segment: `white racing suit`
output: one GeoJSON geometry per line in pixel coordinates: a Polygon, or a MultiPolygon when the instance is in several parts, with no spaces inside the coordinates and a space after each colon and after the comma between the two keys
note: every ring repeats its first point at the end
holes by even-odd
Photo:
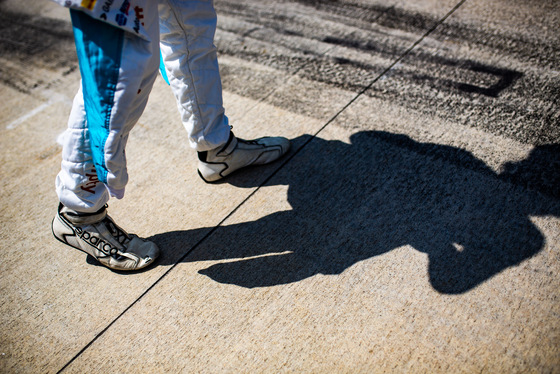
{"type": "Polygon", "coordinates": [[[152,0],[98,0],[77,1],[55,0],[72,8],[71,14],[82,81],[73,105],[64,139],[61,170],[56,179],[57,194],[61,202],[70,209],[82,212],[94,212],[102,208],[112,196],[122,199],[128,178],[126,164],[125,149],[129,133],[142,114],[160,65],[160,46],[163,70],[176,98],[182,121],[187,131],[191,147],[200,152],[216,148],[227,142],[230,130],[223,108],[221,82],[213,39],[216,27],[216,15],[212,1],[194,1],[160,0],[158,4],[152,0]],[[85,5],[94,12],[79,9],[85,5]],[[114,16],[118,23],[106,21],[114,16]]]}

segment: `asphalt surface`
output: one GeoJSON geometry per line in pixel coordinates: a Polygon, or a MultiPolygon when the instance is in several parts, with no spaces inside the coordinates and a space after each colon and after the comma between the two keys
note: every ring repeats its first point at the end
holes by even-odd
{"type": "Polygon", "coordinates": [[[60,138],[80,79],[67,11],[48,1],[0,1],[0,161],[2,214],[0,264],[0,372],[24,372],[560,372],[560,99],[560,5],[557,1],[453,0],[332,1],[215,1],[219,19],[215,43],[218,47],[226,110],[237,136],[281,135],[291,138],[292,150],[285,158],[270,165],[239,172],[216,186],[203,183],[196,174],[196,155],[188,147],[170,90],[161,79],[156,82],[146,111],[132,133],[127,150],[131,178],[125,199],[110,202],[110,213],[122,227],[157,242],[164,254],[150,270],[133,274],[111,272],[80,252],[65,247],[52,237],[49,224],[58,205],[53,185],[60,163],[60,138]]]}

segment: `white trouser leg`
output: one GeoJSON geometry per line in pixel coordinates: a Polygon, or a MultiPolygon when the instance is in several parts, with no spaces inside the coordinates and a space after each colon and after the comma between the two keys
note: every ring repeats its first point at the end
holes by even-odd
{"type": "Polygon", "coordinates": [[[56,188],[59,199],[64,205],[74,210],[91,212],[99,210],[109,199],[109,194],[104,184],[99,181],[93,161],[88,130],[86,124],[84,104],[82,89],[81,85],[74,99],[72,110],[68,122],[68,128],[64,134],[61,170],[56,179],[56,188]]]}
{"type": "Polygon", "coordinates": [[[216,48],[213,43],[216,26],[216,15],[212,1],[195,1],[159,0],[160,31],[160,48],[167,75],[173,92],[176,98],[182,121],[187,131],[191,147],[198,151],[204,151],[216,148],[226,143],[229,137],[230,130],[227,118],[224,114],[221,80],[217,60],[216,48]]]}
{"type": "Polygon", "coordinates": [[[82,85],[74,101],[63,146],[63,159],[60,172],[56,181],[57,192],[61,202],[70,209],[83,212],[93,212],[99,210],[108,200],[110,195],[122,199],[128,178],[126,167],[125,148],[130,131],[142,114],[158,70],[159,62],[159,35],[157,13],[155,9],[145,14],[152,14],[152,19],[145,19],[146,30],[152,35],[151,42],[98,21],[94,21],[88,16],[76,11],[72,14],[78,55],[82,77],[82,85]]]}

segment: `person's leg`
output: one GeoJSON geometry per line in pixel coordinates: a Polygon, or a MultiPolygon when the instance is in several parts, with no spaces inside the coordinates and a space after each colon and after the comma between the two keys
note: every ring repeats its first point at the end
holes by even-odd
{"type": "Polygon", "coordinates": [[[142,114],[157,73],[159,58],[157,14],[154,6],[153,20],[146,20],[147,29],[152,30],[153,42],[147,41],[103,22],[94,19],[78,11],[71,12],[82,82],[81,87],[75,98],[63,147],[63,161],[56,183],[60,204],[58,213],[53,222],[53,232],[56,238],[69,245],[82,250],[98,259],[103,264],[114,269],[138,269],[151,263],[159,253],[155,244],[143,241],[119,228],[107,215],[105,206],[110,195],[122,199],[127,181],[125,150],[129,132],[142,114]]]}
{"type": "Polygon", "coordinates": [[[160,29],[160,48],[169,83],[176,98],[182,122],[186,129],[188,134],[190,146],[198,151],[210,150],[226,143],[229,137],[230,129],[227,118],[224,113],[221,81],[217,59],[216,48],[213,43],[216,26],[216,15],[211,1],[188,1],[160,0],[159,5],[160,29]]]}
{"type": "Polygon", "coordinates": [[[160,47],[166,75],[176,98],[182,121],[187,131],[191,147],[199,152],[199,173],[205,181],[216,181],[238,169],[250,165],[272,162],[289,150],[289,141],[284,138],[263,138],[252,141],[246,141],[234,137],[231,133],[227,118],[224,114],[221,79],[219,71],[216,48],[213,43],[217,19],[212,1],[195,1],[159,0],[160,29],[160,47]]]}
{"type": "Polygon", "coordinates": [[[61,169],[56,179],[56,187],[59,199],[64,205],[77,211],[88,212],[95,212],[102,208],[109,199],[109,194],[105,185],[99,181],[93,161],[88,128],[87,129],[82,87],[80,82],[80,87],[74,99],[71,113],[68,122],[68,127],[63,138],[62,160],[61,169]]]}
{"type": "MultiPolygon", "coordinates": [[[[149,42],[112,26],[96,20],[81,12],[71,11],[82,80],[81,88],[75,99],[63,145],[63,160],[61,170],[57,178],[57,192],[62,203],[69,208],[84,212],[93,212],[105,205],[110,195],[122,199],[128,178],[126,167],[125,149],[129,132],[138,120],[144,109],[154,81],[157,76],[159,52],[157,42],[149,42]]],[[[154,40],[158,38],[157,19],[152,27],[154,40]]]]}

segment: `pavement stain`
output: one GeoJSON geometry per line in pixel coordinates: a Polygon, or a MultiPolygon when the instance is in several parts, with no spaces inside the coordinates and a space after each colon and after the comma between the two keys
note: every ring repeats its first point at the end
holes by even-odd
{"type": "Polygon", "coordinates": [[[34,69],[43,69],[50,72],[54,72],[61,76],[69,74],[77,68],[77,61],[73,39],[72,29],[69,22],[8,11],[2,7],[0,2],[0,31],[3,35],[0,39],[0,55],[2,60],[9,61],[9,65],[5,63],[0,64],[0,83],[24,93],[30,93],[35,89],[49,83],[44,76],[29,73],[34,69]]]}
{"type": "MultiPolygon", "coordinates": [[[[402,107],[437,116],[525,143],[543,144],[560,143],[560,81],[549,69],[555,69],[560,50],[553,40],[540,38],[538,34],[515,33],[497,28],[480,28],[451,17],[430,33],[429,40],[415,49],[368,90],[366,94],[391,103],[398,102],[402,107]],[[500,61],[489,62],[487,56],[501,56],[500,61]]],[[[428,29],[438,23],[436,15],[409,11],[390,5],[366,4],[331,1],[302,1],[297,2],[306,6],[293,11],[297,16],[290,17],[289,12],[278,14],[273,10],[226,2],[216,3],[219,14],[240,18],[251,25],[253,30],[269,30],[269,32],[252,32],[243,36],[243,49],[219,30],[217,34],[219,54],[223,56],[233,56],[281,71],[296,73],[300,78],[352,92],[358,92],[370,86],[389,65],[389,61],[397,59],[428,29]],[[308,47],[322,44],[336,48],[328,51],[308,47]],[[317,28],[318,20],[323,20],[320,33],[317,28]],[[350,26],[346,28],[337,27],[341,23],[350,26]],[[304,44],[306,53],[301,54],[304,44]]],[[[259,90],[248,91],[240,81],[252,79],[250,73],[229,78],[227,66],[223,74],[225,90],[258,99],[259,90]]],[[[299,114],[307,104],[295,101],[281,105],[299,114]]],[[[223,30],[229,33],[236,32],[227,21],[223,30]]]]}

